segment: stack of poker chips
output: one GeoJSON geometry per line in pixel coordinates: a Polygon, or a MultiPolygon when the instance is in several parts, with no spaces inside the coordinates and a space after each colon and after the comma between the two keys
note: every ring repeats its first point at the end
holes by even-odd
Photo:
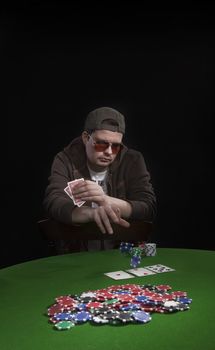
{"type": "Polygon", "coordinates": [[[188,298],[187,293],[183,291],[173,291],[170,285],[149,285],[126,284],[124,285],[115,285],[102,289],[84,292],[79,295],[65,295],[55,298],[55,302],[49,306],[46,314],[49,318],[49,322],[53,325],[54,329],[61,330],[67,330],[87,322],[93,325],[104,325],[109,324],[113,325],[142,324],[146,324],[152,320],[152,313],[158,313],[167,314],[182,311],[189,310],[192,299],[188,298]]]}
{"type": "Polygon", "coordinates": [[[145,255],[145,243],[143,242],[139,243],[138,246],[134,246],[134,244],[133,243],[125,242],[121,242],[120,245],[120,252],[123,253],[129,254],[131,255],[131,259],[130,264],[133,268],[136,268],[139,264],[140,266],[142,256],[145,255]]]}
{"type": "Polygon", "coordinates": [[[144,247],[145,255],[148,256],[155,256],[156,254],[156,243],[146,243],[144,247]]]}

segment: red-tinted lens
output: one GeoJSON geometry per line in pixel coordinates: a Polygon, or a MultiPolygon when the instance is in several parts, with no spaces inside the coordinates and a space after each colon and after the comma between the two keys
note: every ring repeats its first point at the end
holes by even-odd
{"type": "Polygon", "coordinates": [[[117,154],[120,150],[121,148],[121,144],[116,143],[110,144],[107,142],[101,141],[96,141],[95,144],[95,150],[98,152],[104,152],[109,146],[110,145],[111,145],[112,152],[113,154],[117,154]]]}

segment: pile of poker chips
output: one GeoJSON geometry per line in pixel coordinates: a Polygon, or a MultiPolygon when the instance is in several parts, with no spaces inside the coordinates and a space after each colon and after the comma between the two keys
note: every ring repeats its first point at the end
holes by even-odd
{"type": "Polygon", "coordinates": [[[166,314],[181,311],[189,310],[192,299],[188,298],[186,291],[173,291],[170,285],[155,285],[147,284],[143,285],[133,284],[126,284],[124,285],[113,285],[103,289],[95,290],[84,292],[79,295],[65,295],[57,297],[52,305],[48,307],[46,314],[49,318],[49,321],[56,330],[68,330],[75,326],[88,322],[93,325],[103,325],[107,324],[112,325],[141,324],[145,324],[151,321],[152,318],[151,313],[159,313],[166,314]]]}
{"type": "Polygon", "coordinates": [[[131,259],[130,264],[133,268],[136,268],[141,262],[141,258],[144,254],[145,241],[138,244],[138,246],[134,246],[134,244],[129,242],[121,242],[119,248],[121,253],[129,254],[131,255],[131,259]]]}

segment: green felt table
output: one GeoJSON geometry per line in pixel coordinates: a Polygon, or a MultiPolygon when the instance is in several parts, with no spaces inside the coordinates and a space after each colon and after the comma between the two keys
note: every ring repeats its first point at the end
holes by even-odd
{"type": "Polygon", "coordinates": [[[102,349],[106,350],[125,349],[142,349],[153,350],[171,349],[215,350],[215,342],[214,314],[215,306],[215,252],[202,250],[158,248],[156,256],[143,258],[140,267],[155,264],[162,264],[173,267],[175,271],[130,279],[116,281],[104,275],[105,272],[129,269],[130,257],[122,255],[118,250],[113,250],[97,252],[76,253],[39,259],[15,265],[0,270],[0,311],[1,315],[0,338],[0,350],[44,350],[59,350],[64,349],[85,350],[102,349]],[[99,289],[115,284],[127,284],[125,283],[146,284],[169,284],[175,291],[179,290],[186,291],[189,297],[193,299],[190,310],[169,314],[152,313],[152,320],[146,324],[134,324],[119,326],[107,325],[97,326],[87,323],[76,326],[69,330],[63,331],[54,330],[45,314],[49,305],[53,304],[56,296],[71,294],[79,294],[85,291],[99,289]]]}

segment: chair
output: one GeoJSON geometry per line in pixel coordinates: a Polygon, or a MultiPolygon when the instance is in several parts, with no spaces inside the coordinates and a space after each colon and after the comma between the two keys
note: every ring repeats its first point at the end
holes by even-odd
{"type": "MultiPolygon", "coordinates": [[[[46,218],[38,221],[37,224],[40,232],[48,244],[49,250],[51,254],[56,254],[57,250],[56,248],[59,241],[76,241],[101,240],[110,240],[108,239],[119,241],[148,241],[150,236],[152,232],[153,227],[152,223],[143,221],[131,221],[129,229],[115,224],[112,224],[114,234],[103,234],[94,222],[83,224],[74,224],[70,225],[62,223],[50,218],[46,218]]],[[[77,245],[73,251],[78,251],[77,245]]]]}

